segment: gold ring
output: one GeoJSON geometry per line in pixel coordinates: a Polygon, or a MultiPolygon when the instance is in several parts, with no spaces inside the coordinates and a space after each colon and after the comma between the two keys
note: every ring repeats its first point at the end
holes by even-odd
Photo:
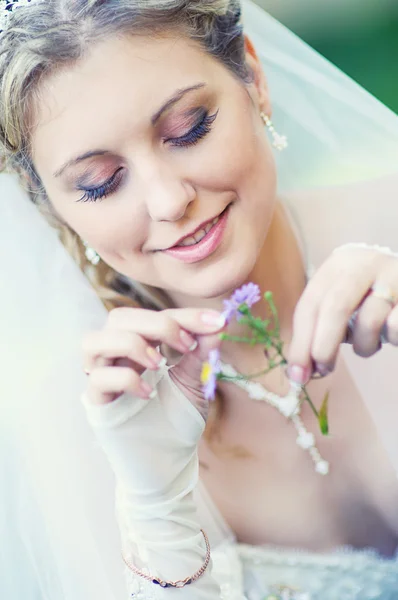
{"type": "Polygon", "coordinates": [[[371,296],[384,300],[390,304],[393,308],[397,304],[398,300],[397,296],[390,287],[382,284],[374,284],[371,289],[371,296]]]}

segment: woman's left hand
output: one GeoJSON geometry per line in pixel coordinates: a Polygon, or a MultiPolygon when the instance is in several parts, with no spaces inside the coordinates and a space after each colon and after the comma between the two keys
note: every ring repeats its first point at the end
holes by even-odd
{"type": "Polygon", "coordinates": [[[333,371],[335,365],[340,344],[344,342],[352,343],[355,354],[364,357],[370,357],[381,349],[381,339],[398,347],[398,257],[386,254],[376,249],[345,246],[337,249],[322,265],[308,283],[296,307],[293,323],[293,336],[289,351],[289,363],[288,374],[290,378],[300,383],[306,383],[314,372],[324,376],[333,371]],[[355,319],[350,318],[357,311],[355,319]]]}

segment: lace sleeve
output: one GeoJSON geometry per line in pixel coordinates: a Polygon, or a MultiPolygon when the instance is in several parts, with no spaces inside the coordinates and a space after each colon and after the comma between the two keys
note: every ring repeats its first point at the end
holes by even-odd
{"type": "MultiPolygon", "coordinates": [[[[201,415],[171,380],[167,371],[159,373],[146,373],[145,378],[157,392],[156,397],[148,402],[126,394],[109,404],[102,406],[91,405],[85,400],[88,419],[116,475],[116,508],[122,540],[121,554],[140,571],[166,581],[180,581],[195,574],[205,562],[206,546],[199,521],[193,493],[198,483],[199,470],[197,450],[197,444],[203,432],[205,424],[201,415]]],[[[230,587],[218,583],[212,572],[212,560],[199,580],[180,588],[163,588],[126,569],[129,597],[134,599],[163,600],[230,600],[241,597],[231,596],[230,587]]]]}

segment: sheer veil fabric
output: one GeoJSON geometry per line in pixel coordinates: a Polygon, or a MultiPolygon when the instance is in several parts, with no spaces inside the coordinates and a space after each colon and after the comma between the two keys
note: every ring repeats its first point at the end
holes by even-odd
{"type": "MultiPolygon", "coordinates": [[[[114,512],[114,479],[109,466],[88,425],[79,398],[86,384],[81,362],[80,345],[83,332],[101,325],[106,317],[105,310],[85,279],[12,175],[2,174],[0,178],[0,255],[2,259],[0,306],[0,367],[1,371],[0,418],[0,596],[9,600],[120,600],[126,596],[118,528],[114,512]]],[[[246,30],[256,47],[267,75],[274,107],[273,119],[276,129],[289,137],[289,148],[278,157],[281,191],[286,193],[300,189],[360,182],[392,174],[397,170],[398,118],[391,112],[250,1],[244,1],[244,21],[246,30]]]]}

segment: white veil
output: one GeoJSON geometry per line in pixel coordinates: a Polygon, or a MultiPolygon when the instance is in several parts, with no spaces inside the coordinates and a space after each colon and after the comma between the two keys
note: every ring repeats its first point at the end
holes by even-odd
{"type": "Polygon", "coordinates": [[[284,191],[291,188],[338,184],[358,181],[389,174],[398,170],[398,118],[393,113],[352,80],[318,54],[251,1],[244,3],[244,18],[245,28],[252,40],[262,62],[270,86],[274,125],[278,132],[288,135],[289,149],[277,156],[279,181],[284,191]]]}
{"type": "MultiPolygon", "coordinates": [[[[118,531],[113,506],[113,475],[88,426],[79,399],[85,383],[80,356],[80,343],[83,331],[99,325],[105,318],[105,310],[52,231],[29,202],[13,176],[2,174],[0,178],[0,247],[1,269],[0,318],[0,597],[9,600],[119,600],[126,597],[118,531]]],[[[256,46],[268,77],[274,108],[273,120],[277,130],[289,137],[289,148],[278,157],[281,186],[283,190],[356,181],[388,174],[398,170],[398,118],[387,109],[251,2],[244,1],[245,28],[256,46]]]]}

